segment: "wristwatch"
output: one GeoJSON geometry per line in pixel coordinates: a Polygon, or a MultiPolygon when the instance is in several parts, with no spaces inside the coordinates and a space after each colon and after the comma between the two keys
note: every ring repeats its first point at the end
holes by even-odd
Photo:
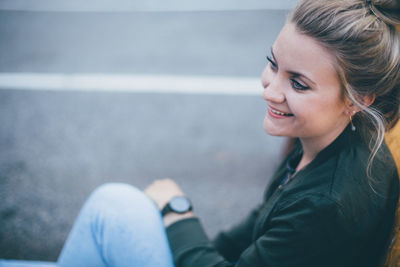
{"type": "Polygon", "coordinates": [[[161,211],[162,216],[164,216],[169,213],[174,212],[172,213],[183,214],[193,210],[192,205],[190,201],[187,197],[183,196],[176,196],[171,199],[171,200],[161,211]]]}

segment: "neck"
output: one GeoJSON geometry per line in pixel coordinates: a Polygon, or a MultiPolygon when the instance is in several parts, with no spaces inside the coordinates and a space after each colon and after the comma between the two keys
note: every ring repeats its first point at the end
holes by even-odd
{"type": "Polygon", "coordinates": [[[347,125],[344,126],[339,128],[338,129],[338,130],[330,132],[328,135],[324,135],[323,137],[301,138],[300,137],[301,144],[302,142],[303,154],[302,158],[300,161],[297,167],[297,171],[303,168],[311,162],[318,154],[320,152],[332,143],[343,131],[346,127],[347,125]]]}

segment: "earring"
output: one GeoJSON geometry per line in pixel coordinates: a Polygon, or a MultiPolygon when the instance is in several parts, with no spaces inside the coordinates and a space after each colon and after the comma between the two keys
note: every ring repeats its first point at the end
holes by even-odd
{"type": "Polygon", "coordinates": [[[352,115],[349,116],[351,125],[351,129],[353,132],[356,131],[356,128],[354,124],[353,123],[352,118],[355,113],[355,111],[352,111],[352,115]]]}

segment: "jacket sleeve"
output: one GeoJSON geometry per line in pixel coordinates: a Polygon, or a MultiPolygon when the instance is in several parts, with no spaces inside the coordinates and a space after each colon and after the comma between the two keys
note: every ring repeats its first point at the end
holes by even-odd
{"type": "MultiPolygon", "coordinates": [[[[237,261],[240,255],[252,242],[252,238],[255,224],[261,210],[265,203],[257,206],[243,221],[227,231],[222,232],[217,235],[214,241],[214,245],[221,255],[231,262],[237,261]]],[[[272,177],[271,182],[264,193],[264,200],[266,201],[279,185],[283,176],[286,171],[286,163],[287,159],[285,159],[277,169],[274,176],[272,177]]]]}
{"type": "Polygon", "coordinates": [[[220,232],[216,237],[214,241],[214,245],[218,252],[224,257],[228,260],[232,262],[237,260],[242,252],[251,244],[252,240],[252,236],[256,220],[260,211],[260,207],[258,207],[252,211],[247,218],[227,231],[220,232]]]}
{"type": "MultiPolygon", "coordinates": [[[[171,225],[166,231],[169,239],[176,267],[225,267],[229,266],[244,267],[254,267],[265,266],[269,267],[320,266],[340,266],[340,263],[328,256],[332,254],[332,250],[338,250],[338,253],[345,253],[345,247],[342,242],[343,230],[339,230],[342,226],[335,221],[337,209],[337,205],[329,201],[323,200],[314,196],[286,201],[275,208],[270,219],[262,225],[262,235],[252,242],[243,252],[235,265],[222,256],[207,238],[197,218],[184,220],[171,225]]],[[[347,258],[342,254],[340,258],[347,258]]]]}

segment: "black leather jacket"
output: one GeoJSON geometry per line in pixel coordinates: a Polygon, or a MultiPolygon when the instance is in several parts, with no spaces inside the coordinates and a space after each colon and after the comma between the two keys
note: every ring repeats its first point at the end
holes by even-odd
{"type": "Polygon", "coordinates": [[[278,169],[265,196],[264,203],[259,206],[240,224],[229,231],[219,234],[213,244],[208,240],[197,219],[190,219],[178,222],[170,226],[167,231],[177,267],[184,266],[190,267],[225,266],[251,267],[272,266],[287,267],[291,266],[356,267],[380,266],[390,240],[398,196],[398,176],[394,162],[386,146],[383,146],[373,163],[369,179],[365,170],[370,152],[358,134],[346,129],[335,141],[317,155],[313,161],[288,181],[284,180],[290,171],[290,164],[296,165],[301,153],[301,147],[297,146],[278,169]]]}

